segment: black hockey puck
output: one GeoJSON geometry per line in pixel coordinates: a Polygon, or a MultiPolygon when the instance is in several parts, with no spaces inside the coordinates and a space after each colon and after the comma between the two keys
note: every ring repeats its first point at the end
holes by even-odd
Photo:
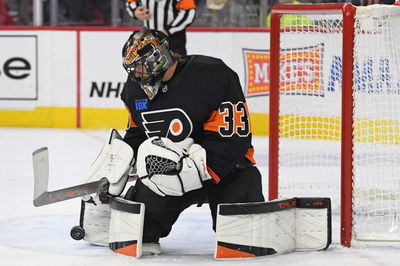
{"type": "Polygon", "coordinates": [[[75,240],[82,240],[84,238],[85,234],[85,230],[80,226],[75,226],[71,229],[70,233],[71,237],[75,240]]]}

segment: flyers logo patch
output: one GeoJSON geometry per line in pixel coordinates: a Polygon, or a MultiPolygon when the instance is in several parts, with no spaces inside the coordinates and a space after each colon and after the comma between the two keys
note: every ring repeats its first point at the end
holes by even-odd
{"type": "Polygon", "coordinates": [[[190,119],[186,113],[182,110],[178,108],[171,108],[173,109],[157,110],[159,111],[142,112],[141,114],[143,121],[143,125],[146,131],[145,133],[149,138],[155,136],[166,137],[170,139],[174,142],[178,142],[183,140],[190,136],[193,128],[192,123],[190,119]]]}

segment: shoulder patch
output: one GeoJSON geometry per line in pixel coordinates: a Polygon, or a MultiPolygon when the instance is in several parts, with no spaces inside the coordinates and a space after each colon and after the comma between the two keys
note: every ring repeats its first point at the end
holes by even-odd
{"type": "Polygon", "coordinates": [[[139,100],[135,100],[135,106],[136,110],[147,110],[147,105],[148,99],[137,99],[139,100]]]}

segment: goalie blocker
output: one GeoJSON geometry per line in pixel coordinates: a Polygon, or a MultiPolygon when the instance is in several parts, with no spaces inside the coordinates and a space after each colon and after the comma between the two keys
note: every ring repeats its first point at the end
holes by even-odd
{"type": "Polygon", "coordinates": [[[295,251],[306,251],[323,250],[328,248],[331,242],[331,209],[330,198],[291,198],[289,199],[258,203],[219,204],[217,212],[216,241],[215,258],[220,259],[239,258],[256,257],[280,254],[295,251]]]}

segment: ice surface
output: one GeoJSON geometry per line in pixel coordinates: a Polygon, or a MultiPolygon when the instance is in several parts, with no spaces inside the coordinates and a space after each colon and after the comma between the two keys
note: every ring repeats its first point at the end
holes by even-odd
{"type": "MultiPolygon", "coordinates": [[[[97,156],[109,131],[107,130],[71,130],[24,128],[0,128],[0,194],[1,198],[0,211],[0,265],[58,265],[100,265],[223,265],[342,265],[399,265],[400,255],[400,244],[395,242],[390,243],[372,242],[365,243],[353,241],[353,248],[344,248],[339,243],[339,217],[333,216],[333,243],[327,251],[315,252],[298,252],[263,258],[225,261],[217,261],[213,259],[215,239],[207,204],[200,208],[193,206],[182,213],[169,236],[161,240],[162,255],[135,259],[113,253],[106,247],[94,246],[81,241],[74,241],[69,236],[70,228],[79,222],[80,200],[75,199],[37,208],[32,205],[33,193],[32,151],[45,146],[49,147],[50,167],[49,189],[53,190],[77,184],[80,177],[97,156]]],[[[267,194],[267,181],[268,139],[263,137],[255,137],[253,143],[255,147],[255,157],[264,179],[264,194],[267,194]]]]}

